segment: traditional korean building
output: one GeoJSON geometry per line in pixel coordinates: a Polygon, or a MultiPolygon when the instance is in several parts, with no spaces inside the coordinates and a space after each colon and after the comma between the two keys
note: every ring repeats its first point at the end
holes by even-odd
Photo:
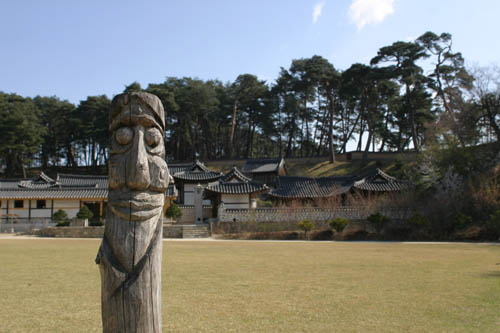
{"type": "Polygon", "coordinates": [[[287,175],[287,171],[285,166],[285,162],[283,158],[277,158],[275,159],[250,159],[246,160],[241,170],[243,174],[255,181],[257,181],[272,187],[274,187],[276,183],[276,178],[279,176],[287,175]]]}
{"type": "Polygon", "coordinates": [[[214,210],[217,210],[218,206],[223,202],[225,209],[247,209],[251,207],[251,201],[257,197],[260,194],[267,191],[268,189],[267,185],[252,180],[244,175],[234,166],[231,171],[222,177],[217,181],[209,184],[205,189],[206,196],[212,199],[214,210]]]}
{"type": "Polygon", "coordinates": [[[278,176],[276,183],[276,188],[269,192],[269,196],[273,201],[290,205],[295,202],[298,205],[311,204],[315,205],[335,200],[338,204],[344,202],[346,193],[378,194],[405,190],[409,187],[409,183],[402,181],[390,176],[378,168],[364,176],[357,175],[324,177],[319,178],[286,176],[278,176]]]}
{"type": "MultiPolygon", "coordinates": [[[[193,163],[187,164],[170,164],[168,165],[171,176],[173,177],[175,186],[178,192],[177,203],[190,206],[194,204],[194,196],[195,188],[199,183],[202,187],[206,187],[208,183],[216,181],[223,175],[222,173],[213,171],[208,168],[201,162],[197,160],[193,163]]],[[[210,204],[210,200],[205,200],[203,204],[208,205],[210,204]]]]}
{"type": "Polygon", "coordinates": [[[290,205],[295,202],[297,205],[318,204],[322,201],[326,201],[333,198],[337,198],[350,191],[354,180],[352,176],[342,177],[323,177],[319,178],[290,176],[278,176],[276,183],[276,188],[269,192],[269,196],[273,201],[290,205]]]}
{"type": "Polygon", "coordinates": [[[107,176],[96,176],[82,175],[60,174],[54,179],[41,172],[39,176],[28,180],[0,180],[0,211],[1,219],[12,218],[23,219],[50,218],[57,210],[62,209],[67,213],[69,218],[73,218],[84,204],[89,207],[96,217],[103,217],[107,201],[108,189],[107,176]]]}
{"type": "Polygon", "coordinates": [[[410,184],[407,182],[402,181],[390,176],[378,168],[366,176],[358,180],[353,183],[353,188],[354,190],[366,193],[373,193],[371,194],[380,193],[395,192],[404,190],[409,188],[410,184]]]}

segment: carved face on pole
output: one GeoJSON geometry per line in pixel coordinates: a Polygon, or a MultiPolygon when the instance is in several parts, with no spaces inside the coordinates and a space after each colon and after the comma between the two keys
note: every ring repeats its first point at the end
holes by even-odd
{"type": "Polygon", "coordinates": [[[163,107],[160,100],[156,96],[143,92],[127,94],[122,94],[115,97],[112,102],[112,109],[110,115],[110,130],[111,134],[110,147],[109,182],[109,206],[112,214],[126,221],[146,221],[161,215],[164,202],[164,194],[168,185],[169,173],[165,160],[164,135],[165,124],[163,107]]]}

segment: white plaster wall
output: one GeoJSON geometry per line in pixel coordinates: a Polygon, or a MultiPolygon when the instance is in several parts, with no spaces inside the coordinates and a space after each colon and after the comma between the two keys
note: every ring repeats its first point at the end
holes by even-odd
{"type": "Polygon", "coordinates": [[[31,210],[31,217],[34,218],[51,218],[51,210],[50,208],[46,209],[36,209],[36,208],[31,210]]]}
{"type": "MultiPolygon", "coordinates": [[[[29,214],[28,210],[29,200],[23,200],[24,204],[23,203],[23,208],[14,208],[14,201],[16,200],[8,200],[8,213],[10,216],[15,215],[20,218],[28,218],[29,214]]],[[[2,216],[6,215],[7,213],[7,200],[2,200],[2,216]]]]}
{"type": "MultiPolygon", "coordinates": [[[[54,200],[54,210],[63,209],[63,210],[70,209],[78,209],[79,211],[80,205],[80,201],[78,200],[71,200],[73,201],[67,200],[54,200]]],[[[48,204],[50,203],[48,202],[47,202],[48,204]]]]}
{"type": "Polygon", "coordinates": [[[194,190],[195,184],[184,184],[184,205],[194,205],[194,190]]]}
{"type": "MultiPolygon", "coordinates": [[[[53,213],[60,209],[64,210],[68,215],[69,218],[74,218],[78,212],[80,208],[80,200],[54,200],[54,206],[53,213]]],[[[42,209],[36,209],[36,200],[31,200],[31,218],[51,218],[51,210],[52,200],[46,200],[46,208],[42,209]]],[[[29,200],[24,200],[24,208],[14,208],[14,200],[9,200],[9,207],[8,211],[9,215],[14,214],[21,218],[29,218],[30,215],[29,210],[29,200]]],[[[7,200],[2,200],[2,206],[0,212],[3,217],[7,214],[7,200]]]]}
{"type": "Polygon", "coordinates": [[[69,218],[75,218],[77,213],[79,212],[79,208],[75,208],[71,209],[64,209],[68,215],[69,218]]]}
{"type": "MultiPolygon", "coordinates": [[[[184,205],[194,205],[194,196],[195,186],[197,186],[197,184],[184,184],[184,205]]],[[[202,204],[205,205],[212,205],[211,200],[203,200],[202,204]]]]}
{"type": "Polygon", "coordinates": [[[227,209],[248,209],[249,207],[249,195],[247,194],[242,195],[226,194],[222,194],[221,197],[222,202],[224,202],[224,207],[227,209]]]}

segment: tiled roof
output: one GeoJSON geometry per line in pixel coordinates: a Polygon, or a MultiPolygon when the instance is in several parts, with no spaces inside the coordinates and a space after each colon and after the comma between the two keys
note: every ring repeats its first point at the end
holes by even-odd
{"type": "Polygon", "coordinates": [[[57,184],[63,187],[84,186],[96,187],[101,188],[108,188],[108,176],[85,175],[63,174],[58,174],[56,179],[57,184]]]}
{"type": "Polygon", "coordinates": [[[28,181],[25,179],[0,179],[0,191],[1,189],[14,188],[18,188],[19,186],[18,187],[19,182],[26,181],[28,181]]]}
{"type": "Polygon", "coordinates": [[[352,186],[353,178],[349,176],[347,177],[328,177],[316,178],[289,176],[279,176],[277,179],[277,187],[269,193],[272,196],[280,198],[298,199],[315,198],[324,198],[348,192],[352,186]]]}
{"type": "Polygon", "coordinates": [[[274,159],[250,159],[246,160],[242,168],[242,173],[258,173],[277,172],[280,168],[284,162],[284,160],[279,158],[274,159]]]}
{"type": "Polygon", "coordinates": [[[355,189],[374,192],[385,192],[400,191],[409,188],[409,183],[402,181],[388,175],[379,169],[377,169],[372,174],[360,180],[355,182],[353,186],[355,189]]]}
{"type": "Polygon", "coordinates": [[[179,172],[182,172],[189,171],[189,170],[193,165],[193,163],[183,164],[173,164],[169,163],[168,166],[169,171],[170,175],[173,175],[179,172]]]}
{"type": "Polygon", "coordinates": [[[32,188],[37,189],[50,188],[55,186],[55,182],[51,183],[43,182],[37,182],[30,180],[26,180],[24,181],[19,181],[17,185],[19,185],[16,187],[25,188],[32,188]]]}
{"type": "Polygon", "coordinates": [[[249,182],[252,180],[251,179],[242,174],[237,168],[238,167],[233,166],[232,170],[221,178],[220,181],[223,182],[239,181],[240,182],[249,182]]]}
{"type": "Polygon", "coordinates": [[[51,178],[43,172],[40,172],[39,178],[48,183],[54,182],[54,179],[51,178]]]}
{"type": "Polygon", "coordinates": [[[266,185],[254,182],[250,182],[246,183],[221,183],[209,184],[206,189],[207,190],[213,192],[227,194],[248,194],[267,191],[268,187],[266,185]]]}
{"type": "Polygon", "coordinates": [[[218,182],[210,183],[205,189],[212,192],[227,194],[248,194],[267,191],[268,187],[264,184],[252,181],[251,179],[245,176],[234,166],[231,171],[227,174],[222,177],[218,182]]]}
{"type": "Polygon", "coordinates": [[[55,186],[56,182],[56,181],[45,174],[45,173],[41,172],[38,176],[28,180],[20,180],[18,183],[18,187],[27,188],[36,188],[40,189],[45,188],[49,188],[55,186]]]}
{"type": "Polygon", "coordinates": [[[75,187],[79,188],[83,187],[96,188],[108,188],[107,176],[82,175],[64,174],[58,174],[56,180],[52,179],[42,172],[39,175],[29,180],[22,180],[18,181],[17,186],[21,188],[38,189],[55,188],[53,187],[66,188],[71,188],[75,187]]]}
{"type": "Polygon", "coordinates": [[[42,171],[39,175],[29,180],[18,180],[15,187],[0,187],[0,198],[5,199],[78,199],[82,198],[91,199],[105,199],[108,195],[108,187],[107,176],[80,175],[64,174],[58,174],[56,180],[49,177],[42,171]]]}
{"type": "Polygon", "coordinates": [[[179,180],[186,182],[196,182],[200,181],[202,182],[213,181],[219,179],[222,175],[222,173],[218,172],[208,171],[210,172],[190,171],[186,171],[184,172],[179,172],[173,175],[174,179],[179,180]]]}
{"type": "Polygon", "coordinates": [[[196,160],[194,163],[188,164],[170,164],[169,166],[170,174],[177,180],[184,182],[207,182],[214,181],[218,179],[222,176],[222,173],[213,171],[208,168],[200,161],[196,160]]]}
{"type": "MultiPolygon", "coordinates": [[[[56,180],[54,180],[42,173],[40,175],[29,180],[0,180],[0,199],[78,199],[82,198],[89,199],[106,199],[108,195],[108,176],[81,175],[67,174],[58,174],[56,180]]],[[[173,197],[177,195],[174,185],[170,183],[165,195],[173,197]]]]}
{"type": "Polygon", "coordinates": [[[82,188],[78,189],[70,188],[59,188],[55,187],[55,188],[38,189],[26,188],[8,189],[0,190],[0,199],[46,199],[79,199],[83,198],[90,199],[106,199],[108,195],[108,188],[82,188]]]}
{"type": "Polygon", "coordinates": [[[212,172],[212,170],[211,170],[205,166],[203,162],[196,160],[195,162],[191,163],[186,163],[176,164],[172,163],[168,164],[169,171],[171,175],[174,175],[179,172],[197,171],[206,172],[212,172]]]}

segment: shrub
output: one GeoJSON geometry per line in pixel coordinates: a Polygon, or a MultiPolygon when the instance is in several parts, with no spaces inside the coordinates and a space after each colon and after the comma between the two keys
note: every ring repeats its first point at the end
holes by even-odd
{"type": "Polygon", "coordinates": [[[94,215],[86,205],[83,205],[80,209],[76,216],[77,218],[82,219],[88,219],[90,220],[94,215]]]}
{"type": "Polygon", "coordinates": [[[419,229],[419,230],[428,228],[430,225],[430,220],[425,216],[418,213],[416,213],[406,220],[406,224],[410,226],[413,229],[419,229]]]}
{"type": "Polygon", "coordinates": [[[392,223],[388,224],[388,225],[384,231],[386,235],[388,240],[396,240],[400,241],[407,240],[411,238],[410,235],[412,234],[412,230],[410,226],[406,223],[405,222],[407,221],[395,221],[392,223]]]}
{"type": "Polygon", "coordinates": [[[465,229],[467,227],[471,225],[473,221],[472,217],[471,217],[460,212],[456,214],[455,214],[452,220],[454,229],[459,230],[465,229]]]}
{"type": "Polygon", "coordinates": [[[313,230],[314,226],[311,221],[310,221],[306,219],[301,221],[297,224],[297,225],[300,230],[304,231],[306,237],[309,231],[313,230]]]}
{"type": "Polygon", "coordinates": [[[334,232],[330,229],[327,229],[325,230],[311,232],[310,237],[313,240],[332,240],[334,232]]]}
{"type": "Polygon", "coordinates": [[[237,234],[233,234],[231,239],[241,239],[262,240],[296,240],[300,239],[300,234],[296,231],[282,231],[280,232],[256,232],[237,234]]]}
{"type": "Polygon", "coordinates": [[[496,237],[500,237],[500,210],[496,210],[494,214],[490,215],[490,219],[487,221],[486,225],[486,229],[490,232],[494,233],[496,237]]]}
{"type": "Polygon", "coordinates": [[[57,222],[56,226],[68,226],[69,224],[69,219],[67,213],[63,210],[60,209],[54,213],[52,217],[53,220],[57,222]]]}
{"type": "Polygon", "coordinates": [[[100,221],[90,221],[89,224],[89,226],[103,226],[103,223],[100,221]]]}
{"type": "Polygon", "coordinates": [[[272,201],[258,200],[257,202],[257,206],[261,208],[269,208],[273,206],[273,205],[272,201]]]}
{"type": "Polygon", "coordinates": [[[390,221],[388,217],[378,213],[370,215],[367,219],[368,221],[373,227],[374,227],[377,232],[380,232],[386,224],[390,221]]]}
{"type": "Polygon", "coordinates": [[[329,226],[337,232],[342,232],[349,222],[349,220],[344,218],[335,218],[335,219],[328,221],[329,226]]]}
{"type": "Polygon", "coordinates": [[[422,239],[422,238],[426,239],[429,235],[429,231],[431,224],[430,220],[425,216],[416,212],[415,214],[408,218],[405,223],[409,228],[414,238],[422,239]]]}
{"type": "Polygon", "coordinates": [[[167,217],[175,220],[181,217],[182,215],[182,211],[175,203],[171,203],[165,212],[165,216],[167,217]]]}

